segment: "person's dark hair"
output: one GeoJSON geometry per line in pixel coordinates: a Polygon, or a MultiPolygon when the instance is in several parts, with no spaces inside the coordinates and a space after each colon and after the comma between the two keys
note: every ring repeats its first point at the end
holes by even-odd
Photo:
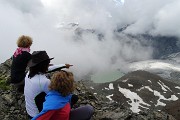
{"type": "Polygon", "coordinates": [[[30,71],[28,77],[31,78],[35,76],[37,74],[45,74],[47,72],[50,61],[51,60],[46,60],[42,62],[36,65],[37,66],[30,67],[30,71]]]}

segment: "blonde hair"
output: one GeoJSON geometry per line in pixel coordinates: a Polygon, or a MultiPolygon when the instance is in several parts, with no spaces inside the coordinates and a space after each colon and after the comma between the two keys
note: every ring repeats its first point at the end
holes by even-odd
{"type": "Polygon", "coordinates": [[[66,72],[68,71],[61,70],[61,71],[54,73],[52,77],[51,82],[49,86],[49,89],[52,90],[58,91],[60,93],[64,96],[66,96],[70,94],[74,91],[75,87],[74,82],[74,78],[72,73],[70,72],[66,72]]]}
{"type": "Polygon", "coordinates": [[[17,41],[17,46],[20,47],[26,48],[31,46],[33,41],[31,37],[29,36],[27,36],[23,35],[19,37],[17,41]]]}

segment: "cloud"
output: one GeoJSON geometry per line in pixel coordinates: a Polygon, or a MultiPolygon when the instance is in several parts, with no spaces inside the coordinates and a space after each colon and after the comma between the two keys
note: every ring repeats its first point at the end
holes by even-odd
{"type": "Polygon", "coordinates": [[[158,12],[155,17],[156,22],[154,22],[155,25],[153,26],[156,26],[155,30],[152,32],[157,33],[164,35],[176,36],[180,37],[180,22],[179,24],[180,18],[177,16],[180,16],[180,12],[178,12],[180,7],[180,1],[176,0],[178,1],[173,1],[170,3],[166,5],[160,10],[158,12]]]}
{"type": "Polygon", "coordinates": [[[31,13],[29,14],[33,13],[36,14],[40,9],[43,5],[42,4],[39,0],[29,0],[25,1],[17,0],[6,0],[7,3],[11,5],[13,5],[11,6],[19,10],[24,13],[31,13]]]}
{"type": "Polygon", "coordinates": [[[95,71],[101,71],[109,69],[125,68],[127,61],[134,61],[150,59],[153,51],[151,46],[143,46],[139,40],[130,38],[124,34],[135,34],[148,33],[156,35],[157,34],[179,36],[180,31],[178,14],[180,3],[178,0],[129,0],[125,0],[124,4],[122,4],[116,0],[108,0],[104,1],[100,0],[72,0],[68,1],[64,0],[28,0],[24,1],[20,0],[2,0],[0,3],[0,13],[1,17],[0,22],[0,39],[3,44],[0,44],[0,62],[3,62],[11,56],[16,48],[16,41],[19,36],[23,34],[31,36],[34,41],[31,49],[32,51],[39,50],[46,50],[49,55],[56,58],[52,61],[54,64],[69,63],[74,65],[72,69],[79,77],[95,71]],[[130,24],[123,33],[114,32],[118,27],[122,27],[128,24],[130,24]],[[101,37],[101,40],[98,38],[101,37]],[[76,24],[69,24],[74,23],[76,24]]]}

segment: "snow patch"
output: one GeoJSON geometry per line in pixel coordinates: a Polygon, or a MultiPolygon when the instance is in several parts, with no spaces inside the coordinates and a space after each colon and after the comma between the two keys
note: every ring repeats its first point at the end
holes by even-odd
{"type": "Polygon", "coordinates": [[[180,89],[180,87],[178,86],[175,87],[176,89],[180,89]]]}
{"type": "Polygon", "coordinates": [[[139,89],[136,90],[139,91],[143,89],[148,89],[149,91],[154,93],[154,95],[159,97],[158,101],[157,99],[157,104],[154,106],[159,106],[159,105],[164,106],[167,105],[159,100],[162,100],[174,101],[178,100],[178,97],[174,96],[176,95],[171,95],[171,98],[167,98],[169,99],[165,98],[162,94],[161,96],[161,93],[155,90],[152,90],[149,86],[146,86],[142,87],[139,89]]]}
{"type": "Polygon", "coordinates": [[[150,91],[151,89],[152,91],[150,92],[154,92],[153,91],[149,86],[145,86],[141,87],[141,88],[136,90],[136,91],[140,91],[146,88],[147,89],[150,91]]]}
{"type": "Polygon", "coordinates": [[[126,80],[121,81],[125,83],[125,81],[126,83],[128,79],[124,79],[126,80]]]}
{"type": "Polygon", "coordinates": [[[132,84],[128,84],[129,87],[133,87],[133,85],[132,84]]]}
{"type": "MultiPolygon", "coordinates": [[[[124,94],[125,97],[130,99],[132,101],[127,103],[131,105],[131,108],[129,108],[133,111],[132,112],[136,113],[140,112],[140,111],[139,107],[143,107],[143,108],[145,107],[141,105],[150,106],[149,104],[145,103],[141,97],[139,97],[137,93],[133,92],[132,93],[129,89],[123,88],[121,88],[118,84],[119,91],[123,94],[124,94]]],[[[148,107],[145,109],[150,109],[148,107]]]]}
{"type": "Polygon", "coordinates": [[[109,89],[114,89],[113,84],[114,83],[110,83],[109,85],[109,89]]]}
{"type": "Polygon", "coordinates": [[[152,83],[151,80],[148,80],[148,82],[152,83]]]}
{"type": "Polygon", "coordinates": [[[164,88],[165,90],[165,88],[171,91],[172,93],[172,90],[161,81],[159,79],[159,81],[162,85],[164,88]]]}
{"type": "Polygon", "coordinates": [[[104,89],[106,90],[110,90],[110,89],[105,87],[104,89]]]}
{"type": "Polygon", "coordinates": [[[159,82],[157,82],[161,87],[161,88],[163,91],[167,91],[163,85],[159,82]]]}
{"type": "Polygon", "coordinates": [[[89,88],[94,89],[92,86],[89,88]]]}
{"type": "Polygon", "coordinates": [[[112,94],[105,97],[107,97],[111,102],[112,100],[112,98],[110,98],[114,95],[112,94]]]}

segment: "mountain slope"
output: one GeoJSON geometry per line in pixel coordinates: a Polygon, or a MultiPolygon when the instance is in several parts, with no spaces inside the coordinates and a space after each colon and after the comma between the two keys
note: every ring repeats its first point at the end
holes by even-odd
{"type": "Polygon", "coordinates": [[[150,110],[155,109],[160,110],[167,104],[172,101],[177,101],[180,97],[180,87],[176,84],[165,80],[159,76],[148,72],[146,71],[135,71],[130,73],[129,73],[124,76],[116,81],[102,84],[91,87],[92,91],[97,95],[105,95],[108,100],[117,102],[125,105],[129,107],[134,113],[138,113],[142,110],[150,110]]]}

